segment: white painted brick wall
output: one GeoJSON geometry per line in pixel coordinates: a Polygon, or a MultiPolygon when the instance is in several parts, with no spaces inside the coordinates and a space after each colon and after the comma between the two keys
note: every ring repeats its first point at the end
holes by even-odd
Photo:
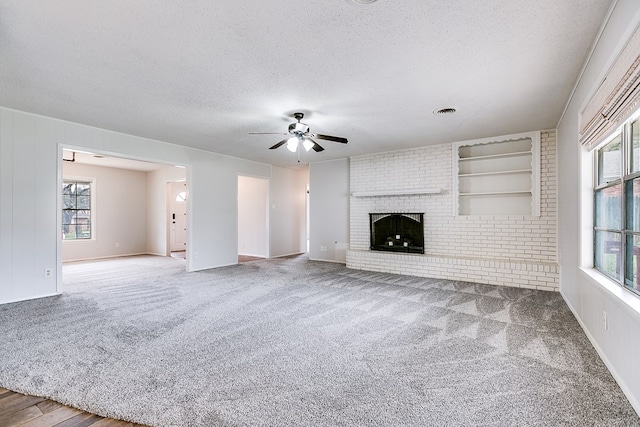
{"type": "Polygon", "coordinates": [[[540,158],[541,162],[540,179],[540,217],[518,216],[488,216],[466,217],[453,215],[452,172],[452,151],[450,143],[391,152],[352,157],[350,161],[350,192],[430,188],[442,188],[443,194],[375,197],[350,197],[350,249],[347,255],[347,266],[351,268],[484,283],[551,290],[558,290],[558,280],[556,216],[556,142],[555,130],[541,131],[540,158]],[[369,251],[369,212],[425,212],[425,256],[369,251]]]}

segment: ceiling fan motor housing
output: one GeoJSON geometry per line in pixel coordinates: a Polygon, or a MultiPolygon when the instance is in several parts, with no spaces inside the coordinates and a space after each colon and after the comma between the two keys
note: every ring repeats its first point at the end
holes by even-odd
{"type": "Polygon", "coordinates": [[[293,135],[300,136],[302,136],[309,132],[309,126],[303,123],[297,122],[299,123],[293,123],[289,125],[288,132],[293,135]]]}

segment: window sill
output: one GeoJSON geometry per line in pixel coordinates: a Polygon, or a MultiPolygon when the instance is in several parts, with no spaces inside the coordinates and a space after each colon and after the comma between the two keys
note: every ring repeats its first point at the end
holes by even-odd
{"type": "Polygon", "coordinates": [[[591,282],[619,301],[629,314],[639,320],[640,320],[640,297],[626,289],[595,269],[591,268],[582,268],[578,268],[586,278],[591,282]]]}

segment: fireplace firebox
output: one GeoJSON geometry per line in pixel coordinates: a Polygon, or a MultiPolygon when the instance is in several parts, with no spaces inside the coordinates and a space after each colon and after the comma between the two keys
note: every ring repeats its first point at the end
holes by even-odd
{"type": "Polygon", "coordinates": [[[370,213],[370,250],[415,253],[424,254],[424,213],[370,213]]]}

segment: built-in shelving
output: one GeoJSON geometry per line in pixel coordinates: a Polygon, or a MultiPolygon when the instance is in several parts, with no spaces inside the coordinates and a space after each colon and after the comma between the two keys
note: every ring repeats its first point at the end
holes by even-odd
{"type": "Polygon", "coordinates": [[[502,171],[484,172],[478,173],[460,174],[457,176],[462,177],[483,176],[496,175],[504,175],[524,173],[532,173],[532,169],[524,169],[520,170],[508,170],[502,171]]]}
{"type": "Polygon", "coordinates": [[[455,143],[453,147],[455,210],[455,215],[539,215],[539,132],[534,132],[501,137],[455,143]]]}
{"type": "Polygon", "coordinates": [[[486,192],[464,193],[458,193],[460,197],[461,196],[478,196],[499,195],[504,195],[525,194],[531,194],[531,192],[529,191],[499,191],[497,192],[486,192]]]}
{"type": "Polygon", "coordinates": [[[438,188],[426,188],[422,189],[416,189],[394,190],[365,191],[359,192],[353,192],[352,195],[354,197],[369,197],[392,196],[413,195],[434,194],[438,194],[442,192],[442,189],[438,188]]]}
{"type": "Polygon", "coordinates": [[[459,162],[469,161],[473,161],[483,159],[487,159],[507,157],[527,156],[532,153],[529,151],[522,151],[520,152],[514,152],[497,154],[468,157],[463,157],[459,158],[459,162]]]}

